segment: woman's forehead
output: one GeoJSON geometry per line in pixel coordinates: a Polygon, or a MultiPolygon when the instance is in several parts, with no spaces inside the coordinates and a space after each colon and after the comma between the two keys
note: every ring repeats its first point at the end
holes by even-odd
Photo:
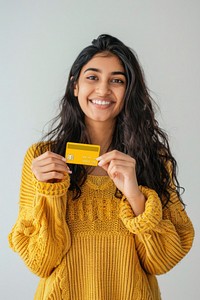
{"type": "Polygon", "coordinates": [[[115,55],[109,52],[101,52],[103,53],[98,53],[93,56],[83,67],[82,69],[83,73],[87,68],[98,68],[99,70],[104,69],[112,71],[110,72],[117,71],[124,71],[124,68],[122,63],[120,59],[115,55]]]}

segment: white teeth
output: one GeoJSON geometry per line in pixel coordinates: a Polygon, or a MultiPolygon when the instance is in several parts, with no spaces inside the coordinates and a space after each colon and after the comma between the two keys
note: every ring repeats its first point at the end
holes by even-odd
{"type": "Polygon", "coordinates": [[[92,100],[92,103],[100,105],[109,105],[111,102],[103,100],[92,100]]]}

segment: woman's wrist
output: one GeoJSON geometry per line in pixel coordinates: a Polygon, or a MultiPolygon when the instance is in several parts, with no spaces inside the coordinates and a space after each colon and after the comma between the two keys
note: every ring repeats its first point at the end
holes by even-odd
{"type": "Polygon", "coordinates": [[[130,197],[126,198],[129,203],[131,206],[133,210],[135,216],[137,216],[141,214],[145,211],[145,205],[146,199],[144,195],[140,190],[137,194],[130,197]]]}

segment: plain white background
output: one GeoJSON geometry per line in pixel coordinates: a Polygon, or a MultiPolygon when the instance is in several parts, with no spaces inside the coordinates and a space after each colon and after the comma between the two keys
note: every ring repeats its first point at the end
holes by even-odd
{"type": "Polygon", "coordinates": [[[0,238],[0,299],[5,300],[27,300],[32,299],[39,279],[29,271],[19,257],[8,248],[7,236],[16,220],[18,212],[18,200],[22,164],[25,152],[30,145],[41,138],[42,130],[46,122],[56,115],[59,101],[64,92],[69,69],[79,52],[101,33],[108,33],[117,37],[136,51],[145,72],[148,85],[161,110],[157,115],[160,125],[168,132],[173,153],[177,159],[179,166],[179,181],[186,189],[183,199],[187,205],[187,211],[193,222],[196,232],[196,236],[192,250],[175,268],[168,273],[158,277],[162,294],[164,300],[184,300],[199,299],[200,295],[199,274],[200,254],[199,221],[199,175],[200,165],[199,161],[200,145],[199,115],[200,105],[199,93],[200,63],[199,59],[200,47],[200,2],[196,0],[170,0],[166,1],[158,0],[130,0],[118,1],[110,0],[100,1],[82,0],[76,1],[62,0],[58,1],[30,0],[12,1],[0,1],[0,61],[1,65],[0,80],[0,112],[1,132],[0,145],[1,175],[0,199],[1,203],[0,212],[1,233],[0,238]]]}

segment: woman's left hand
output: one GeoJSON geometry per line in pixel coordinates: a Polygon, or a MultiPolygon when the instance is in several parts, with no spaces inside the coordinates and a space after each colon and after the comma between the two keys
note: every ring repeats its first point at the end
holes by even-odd
{"type": "Polygon", "coordinates": [[[145,204],[145,200],[144,196],[139,189],[136,174],[136,163],[135,159],[124,153],[114,150],[100,156],[97,160],[99,161],[98,165],[102,167],[105,171],[106,170],[109,176],[113,181],[118,189],[122,192],[127,199],[131,205],[134,211],[137,215],[143,212],[145,204]]]}

